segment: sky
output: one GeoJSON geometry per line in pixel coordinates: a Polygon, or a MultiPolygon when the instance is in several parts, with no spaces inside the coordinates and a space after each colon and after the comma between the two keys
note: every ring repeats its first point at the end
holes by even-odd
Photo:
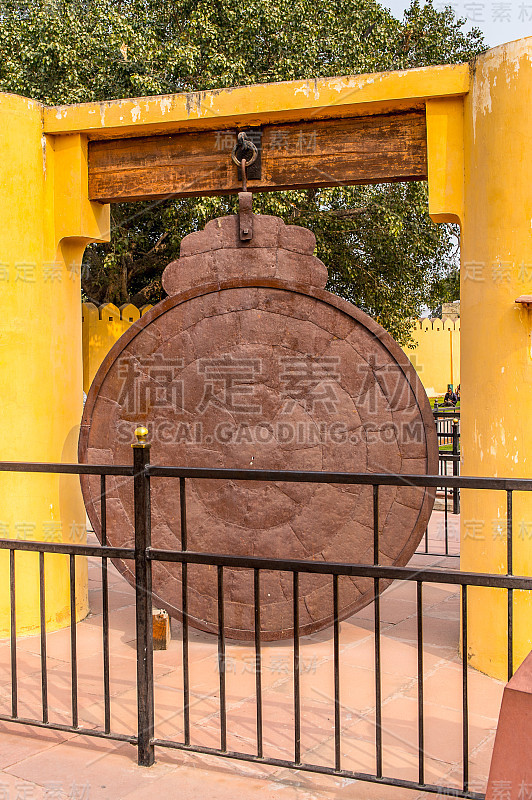
{"type": "MultiPolygon", "coordinates": [[[[468,22],[467,27],[476,26],[483,32],[488,46],[493,47],[520,38],[532,35],[532,0],[435,0],[434,4],[436,8],[450,5],[458,16],[466,18],[468,22]]],[[[384,5],[388,6],[394,15],[401,18],[405,9],[409,4],[408,0],[385,0],[384,5]]]]}

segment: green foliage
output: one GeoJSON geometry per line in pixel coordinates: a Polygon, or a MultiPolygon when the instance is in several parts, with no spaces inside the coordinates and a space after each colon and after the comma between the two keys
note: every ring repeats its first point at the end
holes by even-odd
{"type": "Polygon", "coordinates": [[[458,267],[453,264],[447,273],[442,275],[438,275],[430,285],[427,302],[428,307],[430,311],[430,315],[434,317],[441,317],[442,311],[442,303],[452,302],[460,299],[460,273],[458,267]]]}
{"type": "MultiPolygon", "coordinates": [[[[0,90],[18,93],[52,105],[208,89],[252,83],[381,71],[470,60],[485,48],[479,30],[466,33],[450,8],[438,12],[431,3],[414,0],[401,22],[373,0],[250,0],[244,5],[224,0],[173,0],[0,0],[0,90]]],[[[437,300],[439,281],[452,271],[455,248],[451,227],[433,225],[428,216],[425,184],[415,183],[265,194],[255,199],[255,209],[309,227],[316,233],[319,256],[329,268],[330,288],[367,310],[401,341],[408,340],[408,318],[418,315],[423,304],[437,300]]],[[[96,302],[155,302],[162,295],[160,276],[167,263],[178,256],[180,239],[214,217],[234,210],[234,198],[205,198],[112,206],[113,242],[86,249],[83,291],[96,302]]]]}

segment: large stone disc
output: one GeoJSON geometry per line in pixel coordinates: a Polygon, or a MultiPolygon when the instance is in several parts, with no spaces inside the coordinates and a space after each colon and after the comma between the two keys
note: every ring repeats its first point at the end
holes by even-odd
{"type": "MultiPolygon", "coordinates": [[[[426,395],[409,360],[384,330],[354,306],[319,288],[272,279],[225,280],[169,297],[143,316],[115,345],[100,368],[86,402],[80,441],[80,462],[130,465],[135,426],[143,423],[150,431],[152,463],[162,465],[420,474],[437,472],[437,447],[433,416],[426,395]]],[[[187,484],[188,550],[213,553],[365,563],[373,563],[372,487],[357,486],[188,479],[187,484]]],[[[379,563],[404,565],[414,552],[428,523],[435,492],[415,487],[381,487],[379,514],[379,563]]],[[[264,571],[261,580],[261,627],[264,641],[292,636],[292,574],[264,571]]],[[[254,637],[253,570],[225,569],[225,619],[227,636],[245,640],[254,637]]],[[[179,482],[175,479],[151,479],[152,543],[157,548],[180,549],[179,482]]],[[[188,572],[190,624],[212,633],[218,629],[216,568],[190,564],[188,572]]],[[[308,633],[330,625],[333,618],[331,576],[300,575],[300,632],[308,633]]],[[[132,479],[108,477],[107,541],[114,546],[131,546],[134,540],[132,479]]],[[[179,618],[181,606],[180,565],[153,563],[154,602],[179,618]]],[[[370,579],[340,579],[340,615],[343,619],[373,600],[373,583],[370,579]]],[[[89,517],[98,535],[101,521],[99,477],[82,476],[82,487],[89,517]]],[[[117,561],[116,566],[133,583],[133,563],[117,561]]]]}

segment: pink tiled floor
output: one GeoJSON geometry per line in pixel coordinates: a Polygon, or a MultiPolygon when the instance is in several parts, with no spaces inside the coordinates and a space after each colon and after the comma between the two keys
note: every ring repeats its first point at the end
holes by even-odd
{"type": "MultiPolygon", "coordinates": [[[[0,723],[0,792],[3,800],[109,800],[145,798],[147,794],[216,800],[263,797],[309,800],[340,798],[409,800],[434,795],[315,774],[157,748],[157,764],[149,769],[138,767],[133,746],[84,736],[0,723]]],[[[459,594],[455,586],[424,585],[425,780],[455,787],[461,782],[461,661],[457,652],[459,629],[459,594]]],[[[384,775],[412,780],[417,778],[417,675],[415,585],[395,583],[382,595],[382,730],[384,775]]],[[[341,624],[341,743],[343,768],[372,773],[375,769],[375,714],[373,608],[369,607],[341,624]]],[[[331,767],[334,759],[333,646],[331,630],[301,639],[301,744],[303,761],[331,767]]],[[[136,723],[134,592],[114,570],[110,574],[111,707],[113,732],[135,733],[136,723]]],[[[264,754],[276,758],[293,758],[293,713],[292,648],[290,642],[263,645],[264,754]]],[[[89,566],[91,615],[78,625],[79,725],[87,727],[103,726],[100,565],[95,559],[89,566]]],[[[216,640],[209,635],[190,630],[191,722],[193,744],[219,747],[219,698],[216,640]]],[[[227,642],[227,748],[254,753],[256,736],[254,656],[249,646],[227,642]]],[[[470,716],[470,783],[472,790],[484,791],[503,685],[469,668],[470,716]]],[[[180,740],[183,734],[181,630],[175,623],[170,649],[154,653],[156,737],[180,740]]],[[[69,724],[71,686],[68,629],[47,635],[50,719],[69,724]]],[[[19,640],[19,714],[36,718],[40,713],[40,646],[38,636],[19,640]]],[[[0,713],[10,713],[10,654],[8,644],[0,642],[0,713]]],[[[443,546],[443,514],[436,511],[431,521],[431,550],[438,552],[443,546]]],[[[457,559],[415,555],[412,565],[458,567],[457,559]]],[[[458,546],[458,519],[449,516],[451,548],[458,546]]]]}

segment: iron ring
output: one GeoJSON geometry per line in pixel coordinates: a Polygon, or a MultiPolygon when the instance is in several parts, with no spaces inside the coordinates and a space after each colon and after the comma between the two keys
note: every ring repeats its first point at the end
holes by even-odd
{"type": "Polygon", "coordinates": [[[239,159],[236,154],[238,148],[249,149],[253,152],[251,159],[246,159],[246,167],[251,166],[257,160],[258,154],[258,149],[254,143],[248,138],[244,132],[238,133],[237,141],[232,150],[231,157],[234,163],[240,168],[243,160],[239,159]]]}

